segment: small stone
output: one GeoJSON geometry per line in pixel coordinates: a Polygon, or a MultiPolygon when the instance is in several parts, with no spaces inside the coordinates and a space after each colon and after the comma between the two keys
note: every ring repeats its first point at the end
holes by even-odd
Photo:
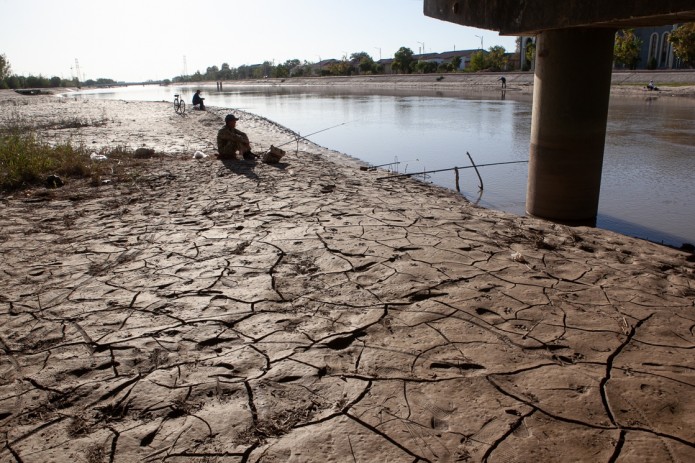
{"type": "Polygon", "coordinates": [[[155,152],[155,150],[154,149],[144,148],[137,148],[134,153],[134,157],[140,159],[150,158],[154,156],[155,152]]]}
{"type": "Polygon", "coordinates": [[[58,188],[64,186],[64,182],[59,176],[55,175],[51,175],[46,178],[45,183],[46,188],[58,188]]]}

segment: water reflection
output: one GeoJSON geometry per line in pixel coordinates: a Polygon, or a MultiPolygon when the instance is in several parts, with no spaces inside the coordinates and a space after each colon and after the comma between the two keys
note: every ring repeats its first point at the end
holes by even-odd
{"type": "MultiPolygon", "coordinates": [[[[528,159],[530,135],[532,96],[514,90],[467,93],[438,89],[350,89],[339,87],[322,89],[284,86],[246,87],[226,87],[220,92],[213,87],[201,86],[207,105],[245,110],[264,116],[301,134],[310,134],[332,126],[340,126],[309,137],[314,142],[351,155],[375,165],[397,164],[398,172],[418,172],[469,165],[466,152],[479,164],[528,159]]],[[[610,103],[599,213],[597,226],[678,246],[684,242],[695,242],[695,185],[693,181],[695,161],[694,101],[669,98],[613,98],[610,103]]],[[[480,196],[477,178],[472,170],[460,171],[462,194],[484,206],[524,215],[527,172],[525,163],[481,168],[485,189],[480,196]]],[[[197,87],[164,87],[148,86],[92,92],[84,97],[160,101],[172,101],[174,93],[180,93],[189,102],[197,87]]],[[[426,180],[453,189],[455,185],[453,172],[432,173],[426,180]]]]}

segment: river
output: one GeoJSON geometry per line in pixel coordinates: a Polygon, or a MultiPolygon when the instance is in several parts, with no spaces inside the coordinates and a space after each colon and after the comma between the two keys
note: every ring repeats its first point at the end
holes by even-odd
{"type": "MultiPolygon", "coordinates": [[[[532,104],[531,97],[520,92],[454,93],[423,90],[389,90],[349,91],[318,87],[230,86],[219,92],[214,85],[200,86],[206,105],[241,110],[260,115],[298,132],[318,144],[399,173],[409,173],[470,166],[468,152],[476,164],[510,163],[479,168],[484,188],[479,190],[479,180],[472,168],[460,170],[461,193],[472,202],[486,207],[524,215],[532,104]]],[[[625,234],[675,246],[695,242],[695,101],[685,98],[641,97],[611,97],[597,226],[625,234]]],[[[195,87],[138,86],[80,92],[81,97],[147,101],[172,101],[175,93],[182,94],[189,108],[195,87]]],[[[455,174],[449,171],[417,176],[422,180],[455,189],[455,174]]],[[[243,119],[238,126],[243,131],[243,119]]]]}

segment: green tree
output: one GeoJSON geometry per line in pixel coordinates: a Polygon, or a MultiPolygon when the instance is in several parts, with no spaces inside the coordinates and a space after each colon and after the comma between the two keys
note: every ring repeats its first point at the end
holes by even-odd
{"type": "Polygon", "coordinates": [[[367,58],[371,59],[370,55],[363,51],[361,52],[356,52],[351,54],[350,56],[350,60],[354,62],[358,62],[363,58],[367,58]]]}
{"type": "Polygon", "coordinates": [[[674,30],[669,37],[669,41],[673,46],[675,56],[682,60],[687,65],[691,67],[695,64],[695,22],[683,24],[674,30]]]}
{"type": "Polygon", "coordinates": [[[15,75],[10,75],[4,79],[4,81],[8,88],[12,89],[16,89],[24,87],[23,77],[15,75]]]}
{"type": "Polygon", "coordinates": [[[252,72],[249,66],[245,65],[242,65],[237,68],[237,78],[240,79],[247,79],[252,76],[252,72]]]}
{"type": "Polygon", "coordinates": [[[204,76],[204,80],[217,80],[219,71],[219,69],[217,66],[213,65],[213,66],[207,68],[204,76]]]}
{"type": "Polygon", "coordinates": [[[217,76],[219,80],[231,80],[233,75],[232,71],[228,63],[223,63],[219,71],[217,76]]]}
{"type": "Polygon", "coordinates": [[[190,77],[190,81],[193,82],[199,82],[204,80],[203,76],[199,70],[198,70],[191,76],[190,77]]]}
{"type": "Polygon", "coordinates": [[[471,60],[467,70],[474,72],[481,71],[491,71],[498,72],[506,69],[508,63],[508,59],[505,48],[501,46],[491,46],[487,52],[483,51],[474,52],[471,56],[471,60]]]}
{"type": "Polygon", "coordinates": [[[273,74],[274,67],[272,63],[268,61],[264,61],[260,67],[254,70],[254,77],[258,78],[262,78],[272,76],[273,74]]]}
{"type": "Polygon", "coordinates": [[[18,88],[12,86],[15,82],[10,81],[11,74],[10,76],[11,68],[9,62],[4,54],[0,54],[0,89],[7,88],[18,88]]]}
{"type": "Polygon", "coordinates": [[[345,59],[338,61],[334,63],[329,66],[330,74],[340,76],[346,76],[351,75],[354,69],[351,62],[346,57],[345,59]]]}
{"type": "Polygon", "coordinates": [[[474,72],[485,70],[487,67],[485,53],[483,50],[472,53],[469,65],[468,64],[467,70],[474,72]]]}
{"type": "Polygon", "coordinates": [[[527,66],[528,66],[527,70],[531,68],[531,63],[535,60],[536,54],[536,43],[533,41],[528,41],[526,45],[525,52],[524,50],[527,66]]]}
{"type": "Polygon", "coordinates": [[[358,52],[353,54],[349,57],[353,63],[357,63],[357,67],[359,70],[360,74],[371,74],[376,73],[377,66],[372,57],[368,53],[364,52],[358,52]]]}
{"type": "Polygon", "coordinates": [[[456,56],[454,57],[453,57],[450,64],[451,64],[451,71],[455,72],[456,71],[460,69],[462,61],[462,57],[460,56],[456,56]]]}
{"type": "Polygon", "coordinates": [[[291,69],[291,76],[296,77],[300,77],[304,76],[308,77],[312,76],[313,70],[313,64],[305,60],[304,62],[297,66],[291,69]]]}
{"type": "Polygon", "coordinates": [[[0,54],[0,80],[3,80],[10,75],[11,71],[11,68],[9,62],[4,54],[0,54]]]}
{"type": "Polygon", "coordinates": [[[284,78],[289,77],[289,69],[286,65],[282,64],[278,64],[273,70],[272,78],[273,77],[280,78],[284,78]]]}
{"type": "Polygon", "coordinates": [[[26,86],[29,88],[45,88],[49,86],[48,79],[40,75],[38,76],[29,75],[26,79],[26,86]]]}
{"type": "Polygon", "coordinates": [[[408,74],[412,72],[412,67],[415,61],[413,57],[414,53],[410,48],[405,47],[401,47],[394,55],[394,59],[392,63],[392,69],[400,73],[408,74]]]}
{"type": "Polygon", "coordinates": [[[436,62],[428,61],[418,61],[415,67],[418,73],[426,74],[427,73],[433,73],[437,71],[438,65],[436,62]]]}
{"type": "Polygon", "coordinates": [[[289,77],[292,70],[301,64],[298,59],[294,59],[290,60],[286,60],[284,63],[277,65],[273,71],[273,77],[281,78],[285,78],[289,77]]]}
{"type": "Polygon", "coordinates": [[[614,60],[616,64],[626,66],[631,70],[635,70],[640,59],[640,53],[642,44],[642,40],[634,34],[634,29],[625,29],[617,32],[615,37],[614,50],[614,60]]]}
{"type": "Polygon", "coordinates": [[[487,62],[487,66],[486,67],[488,70],[498,72],[506,69],[508,62],[508,58],[506,55],[506,49],[502,46],[493,46],[488,49],[489,52],[486,58],[487,62]]]}

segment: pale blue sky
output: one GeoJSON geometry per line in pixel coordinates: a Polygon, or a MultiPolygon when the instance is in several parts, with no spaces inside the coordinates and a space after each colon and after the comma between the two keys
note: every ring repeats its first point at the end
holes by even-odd
{"type": "Polygon", "coordinates": [[[501,37],[496,32],[455,25],[423,16],[423,0],[199,0],[195,1],[163,0],[0,0],[0,54],[5,54],[15,74],[72,77],[77,59],[83,79],[111,78],[120,81],[157,80],[182,75],[185,58],[188,74],[227,62],[232,67],[272,60],[277,64],[290,59],[313,62],[364,51],[375,59],[391,57],[402,45],[416,52],[435,52],[479,48],[482,42],[485,49],[500,44],[510,52],[515,50],[515,37],[501,37]]]}

